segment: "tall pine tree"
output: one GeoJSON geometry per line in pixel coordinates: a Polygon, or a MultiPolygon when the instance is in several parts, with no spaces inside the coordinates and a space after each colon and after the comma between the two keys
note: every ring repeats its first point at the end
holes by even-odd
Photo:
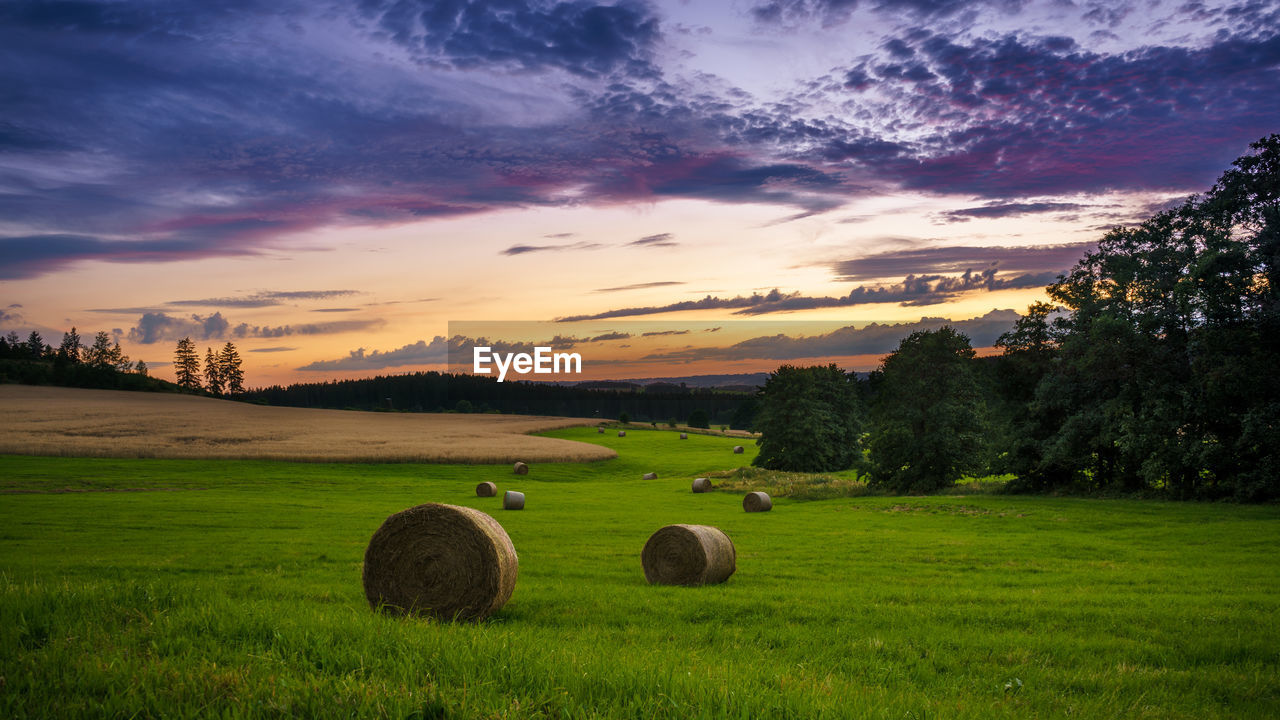
{"type": "Polygon", "coordinates": [[[220,358],[214,354],[211,348],[207,348],[206,351],[204,373],[206,389],[211,393],[219,395],[223,394],[224,384],[224,378],[222,370],[220,358]]]}
{"type": "Polygon", "coordinates": [[[221,379],[225,384],[227,393],[236,394],[244,391],[244,374],[242,368],[242,361],[234,344],[228,340],[218,355],[218,365],[221,379]]]}
{"type": "Polygon", "coordinates": [[[201,389],[199,359],[193,342],[189,337],[185,337],[177,343],[174,359],[174,367],[177,384],[182,387],[190,389],[201,389]]]}

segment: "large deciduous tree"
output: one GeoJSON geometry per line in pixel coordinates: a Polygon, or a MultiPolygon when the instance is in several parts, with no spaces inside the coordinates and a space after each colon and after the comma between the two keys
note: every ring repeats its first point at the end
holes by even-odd
{"type": "Polygon", "coordinates": [[[978,469],[982,457],[983,401],[974,365],[975,354],[967,337],[946,325],[938,330],[913,332],[884,361],[872,383],[877,393],[872,408],[872,429],[870,447],[870,484],[899,492],[928,492],[954,484],[959,478],[978,469]]]}
{"type": "Polygon", "coordinates": [[[769,469],[790,471],[817,472],[848,469],[859,462],[862,456],[863,413],[855,385],[857,378],[834,365],[806,367],[784,365],[770,375],[759,392],[755,426],[762,434],[759,440],[760,452],[752,463],[769,469]]]}

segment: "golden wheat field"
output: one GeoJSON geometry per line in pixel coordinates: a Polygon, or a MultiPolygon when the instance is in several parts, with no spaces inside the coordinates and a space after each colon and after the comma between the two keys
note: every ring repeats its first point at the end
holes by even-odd
{"type": "Polygon", "coordinates": [[[384,413],[261,406],[197,396],[0,384],[0,453],[70,456],[268,459],[306,461],[502,463],[520,460],[533,462],[602,460],[617,456],[612,450],[590,444],[527,435],[533,432],[593,423],[588,419],[532,416],[384,413]]]}

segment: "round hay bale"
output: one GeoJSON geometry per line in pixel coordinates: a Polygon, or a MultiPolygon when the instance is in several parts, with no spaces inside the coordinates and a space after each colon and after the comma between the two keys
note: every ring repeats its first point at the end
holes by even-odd
{"type": "Polygon", "coordinates": [[[772,502],[770,497],[767,493],[757,491],[748,493],[744,498],[743,503],[744,512],[766,512],[772,510],[772,502]]]}
{"type": "Polygon", "coordinates": [[[722,583],[736,571],[736,553],[733,543],[723,531],[713,526],[677,524],[664,527],[653,534],[644,546],[641,559],[646,579],[650,584],[679,585],[692,586],[722,583]]]}
{"type": "Polygon", "coordinates": [[[496,484],[490,481],[486,481],[478,484],[476,487],[476,495],[480,497],[492,497],[496,495],[496,484]]]}
{"type": "Polygon", "coordinates": [[[497,521],[485,513],[469,508],[428,502],[391,515],[374,534],[365,552],[362,578],[366,597],[373,608],[397,615],[409,614],[434,617],[441,620],[481,620],[502,607],[512,595],[518,574],[518,558],[510,538],[497,521]]]}
{"type": "Polygon", "coordinates": [[[733,451],[734,454],[743,454],[744,452],[744,447],[739,445],[738,446],[734,446],[733,451]]]}
{"type": "Polygon", "coordinates": [[[618,437],[625,437],[626,435],[626,431],[624,430],[619,430],[617,434],[618,437]]]}
{"type": "Polygon", "coordinates": [[[514,465],[514,473],[518,475],[527,475],[529,472],[529,468],[526,463],[517,461],[514,465]]]}
{"type": "Polygon", "coordinates": [[[650,472],[644,474],[642,479],[647,480],[652,480],[657,479],[658,475],[654,472],[650,472]]]}
{"type": "Polygon", "coordinates": [[[599,427],[597,428],[598,434],[604,434],[605,431],[603,427],[599,427]]]}
{"type": "Polygon", "coordinates": [[[683,432],[679,434],[679,439],[682,440],[687,440],[688,438],[688,433],[683,432]]]}
{"type": "Polygon", "coordinates": [[[520,510],[524,509],[525,501],[525,497],[524,493],[515,491],[505,491],[503,499],[503,508],[506,510],[520,510]]]}
{"type": "Polygon", "coordinates": [[[708,478],[703,477],[701,478],[695,478],[692,483],[692,492],[697,493],[703,493],[711,491],[714,488],[708,478]]]}

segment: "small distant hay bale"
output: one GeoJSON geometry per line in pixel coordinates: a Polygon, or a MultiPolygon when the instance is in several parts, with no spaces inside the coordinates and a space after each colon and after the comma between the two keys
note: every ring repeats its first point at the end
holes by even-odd
{"type": "Polygon", "coordinates": [[[476,495],[480,497],[492,497],[496,495],[496,484],[490,481],[486,481],[478,484],[476,487],[476,495]]]}
{"type": "Polygon", "coordinates": [[[692,483],[692,492],[697,493],[703,493],[711,491],[713,488],[712,484],[708,478],[702,477],[698,478],[695,478],[692,483]]]}
{"type": "Polygon", "coordinates": [[[644,474],[642,479],[647,480],[652,480],[657,479],[658,476],[656,472],[650,472],[644,474]]]}
{"type": "Polygon", "coordinates": [[[744,512],[766,512],[772,510],[772,502],[770,497],[767,493],[757,491],[748,493],[744,498],[743,503],[744,512]]]}
{"type": "Polygon", "coordinates": [[[688,433],[683,432],[679,434],[679,439],[682,440],[687,440],[688,438],[688,433]]]}
{"type": "Polygon", "coordinates": [[[515,491],[505,491],[503,499],[503,508],[506,510],[520,510],[524,509],[525,503],[525,497],[524,493],[515,491]]]}
{"type": "Polygon", "coordinates": [[[517,461],[514,465],[514,473],[518,475],[527,475],[529,472],[529,468],[527,464],[523,462],[517,461]]]}
{"type": "Polygon", "coordinates": [[[605,431],[603,427],[598,427],[597,430],[598,434],[604,434],[605,431]]]}
{"type": "Polygon", "coordinates": [[[499,523],[487,514],[471,508],[428,502],[391,515],[374,534],[365,553],[362,577],[366,598],[373,608],[393,614],[427,616],[443,620],[481,620],[502,607],[512,595],[518,574],[518,558],[511,540],[499,523]]]}
{"type": "Polygon", "coordinates": [[[618,437],[625,437],[626,435],[626,431],[624,430],[619,430],[617,434],[618,437]]]}
{"type": "Polygon", "coordinates": [[[733,451],[734,454],[743,454],[744,452],[744,447],[739,445],[738,446],[734,446],[733,451]]]}
{"type": "Polygon", "coordinates": [[[650,584],[695,586],[722,583],[736,571],[736,551],[730,538],[718,528],[711,526],[677,524],[663,527],[652,535],[644,546],[641,559],[646,579],[650,584]]]}

